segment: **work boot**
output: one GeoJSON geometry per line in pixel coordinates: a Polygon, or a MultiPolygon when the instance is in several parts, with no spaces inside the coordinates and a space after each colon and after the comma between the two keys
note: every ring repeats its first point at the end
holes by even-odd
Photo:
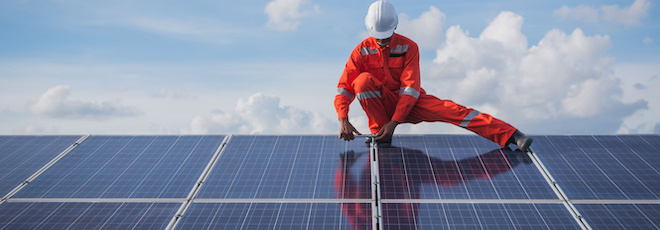
{"type": "Polygon", "coordinates": [[[518,146],[518,150],[525,152],[528,150],[533,141],[533,139],[527,136],[523,133],[518,130],[516,130],[513,135],[512,135],[508,141],[508,143],[512,143],[518,146]]]}

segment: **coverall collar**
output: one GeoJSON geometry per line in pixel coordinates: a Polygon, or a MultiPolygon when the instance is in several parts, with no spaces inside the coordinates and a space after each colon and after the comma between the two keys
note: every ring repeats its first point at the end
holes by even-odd
{"type": "Polygon", "coordinates": [[[393,46],[393,43],[396,43],[399,35],[397,33],[393,33],[392,37],[390,41],[385,47],[381,47],[377,42],[375,38],[371,37],[372,42],[378,49],[382,49],[389,48],[393,46]]]}

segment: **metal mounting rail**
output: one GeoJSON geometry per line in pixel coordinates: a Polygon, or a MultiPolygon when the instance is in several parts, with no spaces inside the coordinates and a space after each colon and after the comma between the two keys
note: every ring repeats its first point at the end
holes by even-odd
{"type": "Polygon", "coordinates": [[[0,200],[0,204],[11,198],[23,188],[30,183],[36,178],[62,158],[79,145],[86,139],[90,136],[88,135],[84,135],[71,145],[60,153],[54,158],[34,173],[23,182],[7,194],[0,200]]]}
{"type": "Polygon", "coordinates": [[[582,216],[566,195],[547,169],[533,151],[530,149],[527,153],[537,168],[541,173],[558,197],[562,200],[564,205],[574,218],[577,223],[582,227],[582,229],[588,230],[592,229],[585,219],[582,216]]]}
{"type": "Polygon", "coordinates": [[[227,135],[223,140],[213,156],[200,176],[197,182],[190,191],[188,196],[182,204],[178,210],[165,229],[168,230],[175,229],[176,225],[187,209],[195,198],[199,192],[202,185],[206,180],[210,172],[216,163],[219,157],[222,153],[226,145],[231,138],[231,135],[227,135]]]}
{"type": "Polygon", "coordinates": [[[378,146],[376,141],[374,137],[371,137],[370,154],[371,169],[372,195],[372,226],[373,230],[380,230],[384,229],[383,225],[382,216],[382,209],[381,194],[379,173],[378,152],[378,146]]]}
{"type": "Polygon", "coordinates": [[[18,203],[22,202],[35,203],[49,203],[53,202],[58,203],[177,203],[184,202],[186,198],[13,198],[7,201],[9,203],[18,203]]]}

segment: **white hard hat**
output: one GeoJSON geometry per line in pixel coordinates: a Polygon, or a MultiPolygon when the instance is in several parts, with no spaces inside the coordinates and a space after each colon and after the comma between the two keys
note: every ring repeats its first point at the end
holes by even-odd
{"type": "Polygon", "coordinates": [[[398,18],[394,8],[392,4],[388,2],[384,1],[376,1],[370,5],[367,15],[365,19],[365,24],[371,36],[377,39],[385,39],[391,37],[398,24],[398,18]]]}

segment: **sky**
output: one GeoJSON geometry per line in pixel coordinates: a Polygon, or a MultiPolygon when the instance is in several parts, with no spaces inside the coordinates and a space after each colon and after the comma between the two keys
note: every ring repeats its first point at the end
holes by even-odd
{"type": "MultiPolygon", "coordinates": [[[[136,1],[6,0],[0,2],[0,135],[45,134],[338,134],[337,116],[333,104],[337,82],[352,49],[368,35],[363,21],[371,0],[346,1],[286,0],[216,1],[204,0],[174,1],[136,1]]],[[[396,32],[415,40],[419,46],[422,86],[429,94],[486,112],[511,124],[528,134],[605,134],[660,133],[660,19],[656,2],[649,0],[591,1],[529,1],[517,0],[413,1],[392,0],[400,19],[396,32]]],[[[397,134],[470,133],[447,123],[423,123],[418,125],[404,124],[397,127],[397,134]]],[[[368,133],[366,117],[355,100],[348,115],[359,132],[368,133]]]]}

